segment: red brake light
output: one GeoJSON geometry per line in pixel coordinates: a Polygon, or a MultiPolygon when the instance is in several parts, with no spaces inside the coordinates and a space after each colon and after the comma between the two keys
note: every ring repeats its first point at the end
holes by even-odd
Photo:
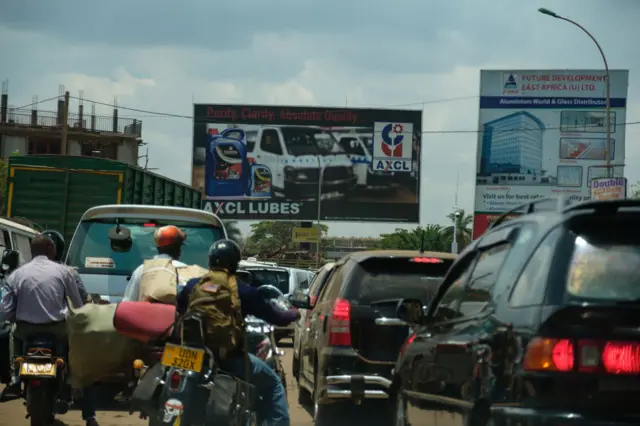
{"type": "Polygon", "coordinates": [[[331,346],[351,346],[350,321],[350,314],[351,306],[349,301],[338,298],[335,302],[331,316],[328,321],[328,344],[331,346]]]}
{"type": "Polygon", "coordinates": [[[530,341],[524,356],[523,363],[524,369],[528,371],[548,371],[563,372],[574,371],[576,366],[578,371],[583,373],[600,372],[615,374],[640,374],[640,343],[632,342],[626,342],[587,340],[573,341],[569,339],[555,339],[536,337],[530,341]]]}
{"type": "Polygon", "coordinates": [[[156,224],[152,223],[145,223],[144,222],[143,227],[156,227],[156,224]]]}
{"type": "Polygon", "coordinates": [[[413,335],[412,333],[404,343],[401,348],[399,354],[402,355],[406,350],[412,344],[416,338],[416,334],[414,333],[413,335]]]}
{"type": "Polygon", "coordinates": [[[640,373],[640,345],[636,343],[618,342],[608,342],[604,347],[602,354],[602,363],[606,372],[616,374],[621,374],[640,373]]]}
{"type": "Polygon", "coordinates": [[[412,259],[410,259],[411,262],[418,263],[429,263],[433,264],[438,263],[443,263],[443,260],[438,258],[428,257],[416,257],[412,259]]]}
{"type": "Polygon", "coordinates": [[[181,380],[181,376],[179,372],[175,371],[171,374],[170,379],[170,388],[175,391],[179,388],[181,380]]]}

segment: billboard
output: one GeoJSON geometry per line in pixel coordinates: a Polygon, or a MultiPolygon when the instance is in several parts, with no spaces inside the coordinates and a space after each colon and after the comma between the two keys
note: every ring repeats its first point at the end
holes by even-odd
{"type": "Polygon", "coordinates": [[[597,201],[620,200],[626,199],[627,193],[627,178],[599,178],[591,181],[591,199],[597,201]]]}
{"type": "Polygon", "coordinates": [[[318,220],[395,222],[417,223],[419,219],[420,144],[422,131],[422,112],[417,110],[334,108],[244,105],[194,104],[194,115],[192,185],[203,190],[203,209],[217,214],[224,219],[313,221],[318,220]]]}
{"type": "Polygon", "coordinates": [[[576,201],[589,200],[591,180],[607,177],[606,156],[610,157],[614,177],[622,177],[625,154],[625,134],[628,70],[610,70],[611,98],[610,104],[611,150],[607,154],[606,116],[605,112],[606,74],[601,70],[482,70],[480,78],[480,99],[474,216],[474,239],[483,234],[492,217],[511,210],[519,205],[538,198],[562,194],[576,201]]]}

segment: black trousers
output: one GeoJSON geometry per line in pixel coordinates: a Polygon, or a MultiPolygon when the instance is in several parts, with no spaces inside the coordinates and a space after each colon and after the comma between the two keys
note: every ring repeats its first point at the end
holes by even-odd
{"type": "Polygon", "coordinates": [[[11,371],[10,366],[11,362],[10,355],[10,337],[11,325],[0,324],[0,383],[9,383],[11,375],[11,371]]]}

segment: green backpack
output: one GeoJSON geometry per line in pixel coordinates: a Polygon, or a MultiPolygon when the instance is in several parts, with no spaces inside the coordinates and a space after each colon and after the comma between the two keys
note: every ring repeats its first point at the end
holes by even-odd
{"type": "Polygon", "coordinates": [[[192,290],[190,294],[188,307],[185,315],[199,313],[206,325],[205,336],[205,345],[223,359],[229,353],[243,347],[244,339],[244,322],[238,290],[236,277],[223,270],[212,270],[202,277],[192,290]]]}

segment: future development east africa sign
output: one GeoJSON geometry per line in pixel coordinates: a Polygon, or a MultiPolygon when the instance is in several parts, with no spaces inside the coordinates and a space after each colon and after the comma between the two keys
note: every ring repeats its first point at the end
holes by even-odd
{"type": "Polygon", "coordinates": [[[317,219],[343,221],[370,221],[415,223],[419,221],[420,144],[422,130],[420,110],[396,110],[205,104],[195,104],[194,108],[193,165],[192,184],[203,191],[204,209],[215,213],[224,219],[279,220],[311,221],[317,219]]]}
{"type": "Polygon", "coordinates": [[[493,218],[531,200],[556,195],[564,195],[576,201],[588,200],[592,194],[590,188],[592,180],[607,176],[606,155],[610,157],[614,177],[622,177],[625,152],[626,103],[628,82],[628,70],[615,70],[610,72],[611,94],[611,150],[607,153],[605,99],[606,79],[605,71],[583,70],[526,70],[486,71],[481,72],[479,134],[478,138],[474,225],[474,238],[482,234],[493,218]]]}

